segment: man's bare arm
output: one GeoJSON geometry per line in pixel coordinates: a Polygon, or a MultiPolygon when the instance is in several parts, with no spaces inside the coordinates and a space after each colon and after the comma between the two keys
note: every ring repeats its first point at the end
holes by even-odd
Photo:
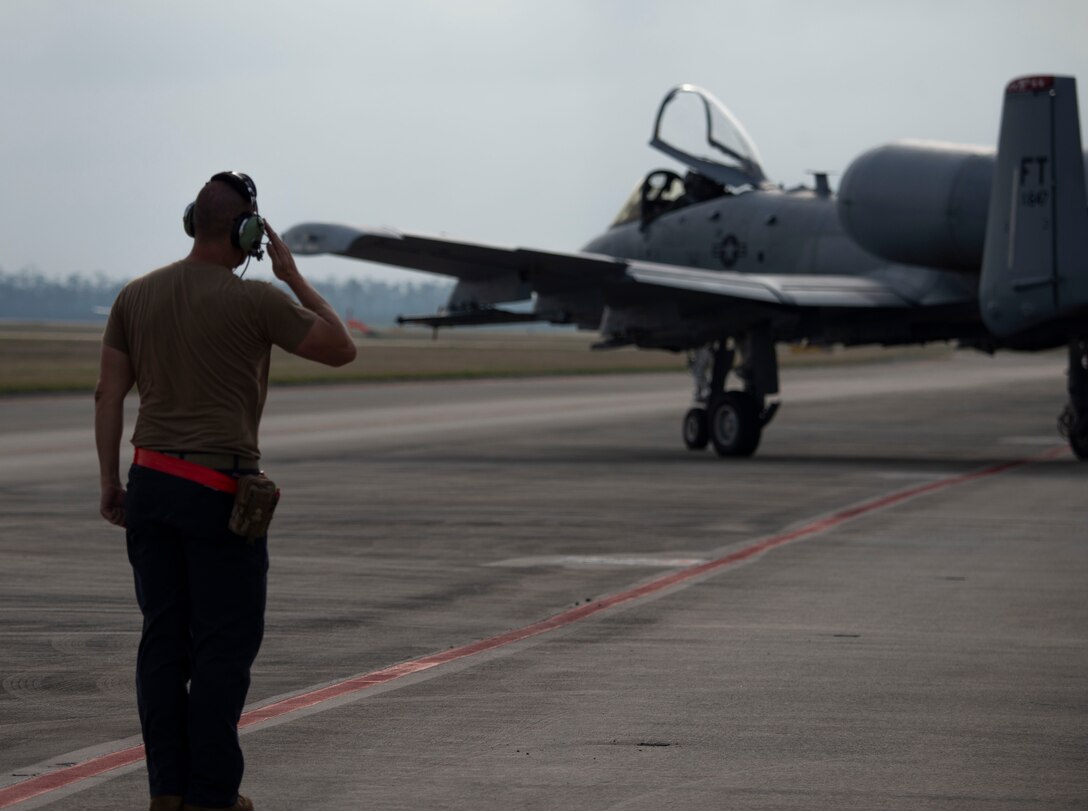
{"type": "Polygon", "coordinates": [[[123,408],[124,398],[134,385],[135,379],[129,356],[118,350],[103,344],[101,352],[99,380],[95,392],[95,437],[100,469],[100,484],[101,488],[100,513],[106,520],[119,526],[124,526],[124,492],[120,477],[120,447],[123,431],[123,408]]]}
{"type": "Polygon", "coordinates": [[[288,285],[302,306],[316,314],[317,319],[294,353],[304,358],[332,366],[343,366],[356,358],[356,348],[350,334],[333,309],[299,272],[291,252],[265,219],[265,229],[269,238],[268,251],[275,276],[288,285]]]}

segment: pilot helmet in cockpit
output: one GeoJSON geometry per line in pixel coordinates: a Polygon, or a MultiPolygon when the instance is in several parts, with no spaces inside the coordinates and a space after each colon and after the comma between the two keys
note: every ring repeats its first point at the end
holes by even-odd
{"type": "Polygon", "coordinates": [[[716,198],[726,194],[723,185],[693,170],[689,170],[684,177],[684,196],[692,202],[700,202],[716,198]]]}

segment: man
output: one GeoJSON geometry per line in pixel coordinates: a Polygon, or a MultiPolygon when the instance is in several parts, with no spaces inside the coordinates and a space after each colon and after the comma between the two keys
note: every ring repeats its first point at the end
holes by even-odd
{"type": "Polygon", "coordinates": [[[95,394],[95,433],[100,466],[102,517],[126,529],[128,553],[144,623],[137,661],[137,696],[148,769],[152,811],[195,811],[208,808],[253,809],[253,803],[238,794],[244,765],[236,731],[263,631],[267,565],[267,536],[249,540],[228,530],[238,476],[259,473],[258,426],[266,395],[271,345],[334,367],[354,360],[355,344],[331,307],[299,273],[289,249],[257,212],[255,186],[246,175],[231,172],[214,175],[185,214],[186,229],[195,239],[188,257],[132,281],[117,295],[103,339],[99,382],[95,394]],[[131,443],[138,449],[125,492],[119,477],[124,398],[135,383],[141,403],[131,443]],[[273,273],[291,289],[301,306],[271,284],[237,278],[232,271],[253,255],[260,259],[261,237],[266,232],[273,273]]]}

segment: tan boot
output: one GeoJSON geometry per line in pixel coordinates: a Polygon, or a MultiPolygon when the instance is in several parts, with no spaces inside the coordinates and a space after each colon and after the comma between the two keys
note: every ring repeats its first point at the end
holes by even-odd
{"type": "Polygon", "coordinates": [[[255,807],[251,800],[241,795],[239,795],[235,804],[227,809],[214,809],[201,806],[197,806],[186,804],[180,806],[180,811],[255,811],[255,807]]]}
{"type": "Polygon", "coordinates": [[[151,798],[149,811],[180,811],[183,807],[183,797],[176,795],[162,795],[151,798]]]}

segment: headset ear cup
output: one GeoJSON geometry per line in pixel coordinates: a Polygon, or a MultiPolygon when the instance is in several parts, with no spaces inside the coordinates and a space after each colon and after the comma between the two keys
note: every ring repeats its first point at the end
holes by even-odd
{"type": "Polygon", "coordinates": [[[183,216],[183,226],[186,234],[191,238],[195,238],[194,215],[195,205],[195,201],[189,204],[185,209],[183,216]]]}
{"type": "Polygon", "coordinates": [[[263,220],[259,215],[247,213],[239,217],[232,233],[232,244],[248,255],[257,256],[262,239],[265,233],[263,220]]]}

